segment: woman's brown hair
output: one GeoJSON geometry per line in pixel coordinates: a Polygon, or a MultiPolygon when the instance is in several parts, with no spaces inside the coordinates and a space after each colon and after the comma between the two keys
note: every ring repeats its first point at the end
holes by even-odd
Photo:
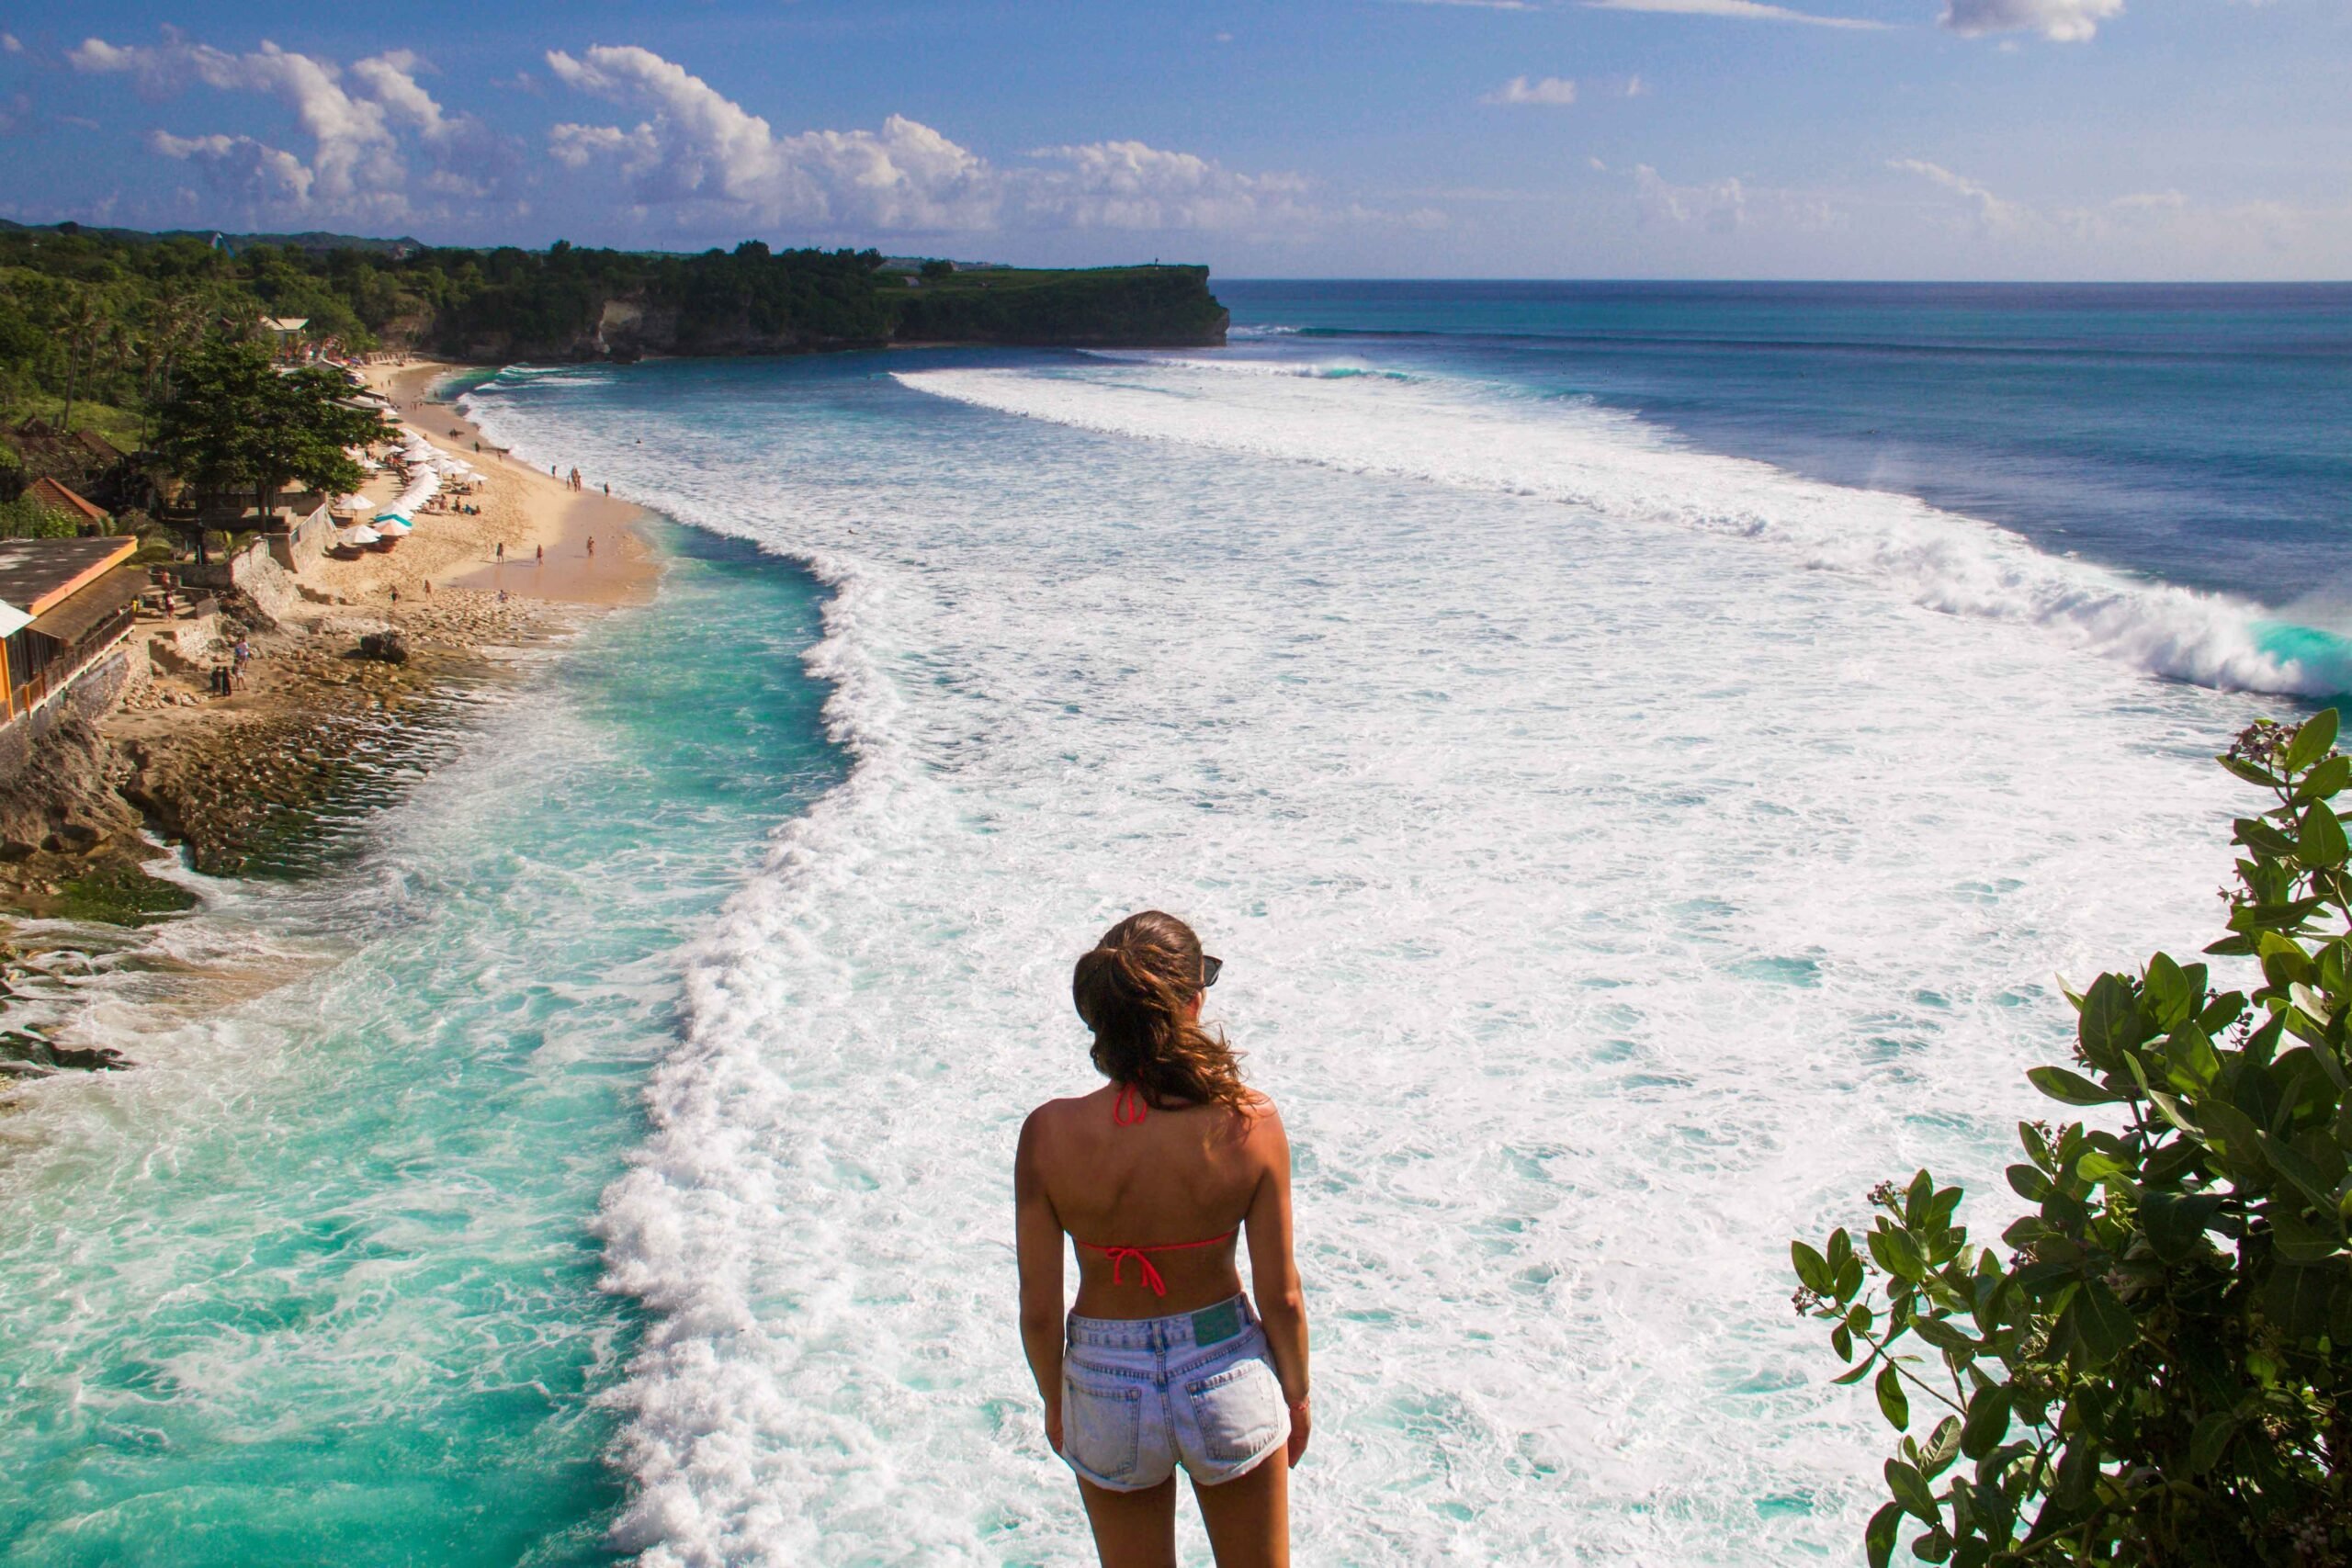
{"type": "Polygon", "coordinates": [[[1151,909],[1129,917],[1114,925],[1075,965],[1071,988],[1078,1013],[1093,1032],[1092,1062],[1114,1084],[1131,1085],[1153,1109],[1172,1103],[1221,1104],[1247,1115],[1256,1100],[1241,1080],[1237,1055],[1220,1034],[1204,1030],[1192,1013],[1192,1003],[1203,992],[1203,951],[1196,934],[1182,919],[1151,909]]]}

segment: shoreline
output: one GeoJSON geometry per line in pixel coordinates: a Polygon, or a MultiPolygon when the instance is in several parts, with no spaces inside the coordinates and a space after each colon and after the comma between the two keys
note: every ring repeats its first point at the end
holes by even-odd
{"type": "Polygon", "coordinates": [[[517,461],[484,438],[479,426],[453,403],[431,395],[436,384],[460,373],[496,367],[431,359],[413,359],[401,365],[363,367],[366,383],[390,400],[395,412],[438,448],[474,464],[485,481],[481,515],[429,513],[410,537],[390,554],[324,565],[376,570],[355,577],[360,592],[380,594],[396,585],[406,598],[427,583],[599,607],[648,601],[659,578],[658,561],[637,525],[645,509],[591,487],[573,492],[561,479],[517,461]],[[601,554],[589,556],[589,540],[599,539],[601,554]],[[502,544],[505,553],[503,570],[496,550],[502,544]],[[533,564],[543,548],[547,564],[533,564]]]}
{"type": "MultiPolygon", "coordinates": [[[[123,689],[102,711],[60,723],[0,817],[0,958],[38,974],[42,953],[77,945],[58,920],[112,928],[135,943],[139,931],[202,906],[170,861],[212,877],[308,880],[339,860],[351,817],[393,796],[473,741],[465,714],[471,696],[520,677],[514,651],[560,639],[612,609],[650,604],[662,581],[662,558],[641,529],[642,508],[497,458],[472,422],[428,392],[434,382],[470,367],[430,359],[364,370],[412,429],[480,469],[479,513],[429,510],[392,552],[310,561],[269,609],[232,590],[209,643],[190,648],[189,623],[141,620],[125,646],[123,689]],[[242,634],[254,656],[232,695],[213,695],[208,678],[242,634]],[[396,664],[360,656],[360,637],[394,627],[403,635],[409,657],[396,664]]],[[[0,1018],[0,1084],[11,1062],[37,1066],[0,1018]]],[[[390,474],[373,475],[362,492],[380,505],[392,490],[390,474]]],[[[192,993],[219,989],[190,975],[192,993]]]]}

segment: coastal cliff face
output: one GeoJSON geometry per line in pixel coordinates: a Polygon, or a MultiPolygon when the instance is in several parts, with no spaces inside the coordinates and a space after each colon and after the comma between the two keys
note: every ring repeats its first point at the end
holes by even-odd
{"type": "Polygon", "coordinates": [[[806,279],[730,265],[734,258],[714,258],[706,272],[637,280],[611,292],[590,282],[548,305],[544,291],[526,313],[478,307],[450,313],[418,333],[433,349],[469,361],[633,359],[647,355],[712,356],[795,354],[912,343],[1054,346],[1192,347],[1223,344],[1230,315],[1210,291],[1206,266],[1161,265],[1047,272],[1005,268],[910,281],[894,274],[806,279]]]}

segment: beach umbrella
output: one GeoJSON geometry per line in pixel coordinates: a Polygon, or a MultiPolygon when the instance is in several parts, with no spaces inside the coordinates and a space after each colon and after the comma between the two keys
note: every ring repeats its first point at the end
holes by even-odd
{"type": "Polygon", "coordinates": [[[413,529],[413,524],[406,518],[395,516],[377,518],[374,525],[379,533],[388,537],[404,536],[413,529]]]}
{"type": "Polygon", "coordinates": [[[379,541],[382,536],[376,529],[366,524],[359,524],[343,532],[338,537],[338,543],[354,547],[363,547],[372,545],[379,541]]]}

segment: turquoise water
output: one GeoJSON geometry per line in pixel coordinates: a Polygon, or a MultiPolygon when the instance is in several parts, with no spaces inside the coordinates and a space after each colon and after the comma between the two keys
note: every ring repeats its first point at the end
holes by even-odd
{"type": "Polygon", "coordinates": [[[469,394],[493,434],[686,522],[662,601],[541,653],[474,720],[483,739],[372,822],[376,848],[308,884],[234,887],[49,1002],[141,1070],[38,1085],[0,1131],[0,1562],[560,1562],[636,1553],[643,1568],[1082,1562],[1085,1526],[1042,1434],[1012,1325],[1006,1176],[1021,1117],[1042,1098],[1091,1088],[1067,964],[1113,917],[1153,904],[1193,918],[1227,965],[1212,1002],[1291,1130],[1319,1417],[1295,1516],[1303,1562],[1858,1562],[1887,1436],[1788,1310],[1787,1236],[1855,1220],[1871,1184],[1928,1164],[1969,1184],[1980,1235],[2007,1222],[2003,1150],[2071,1032],[2058,981],[2210,939],[2241,791],[2209,759],[2255,713],[2291,713],[2345,684],[2346,295],[2075,296],[1320,285],[1236,288],[1237,343],[1213,354],[922,353],[506,370],[469,394]],[[181,959],[221,985],[294,975],[287,988],[198,1015],[156,967],[181,959]]]}
{"type": "Polygon", "coordinates": [[[175,951],[219,965],[269,962],[309,970],[295,984],[200,1021],[171,1016],[153,973],[122,968],[87,987],[82,1028],[133,1045],[138,1072],[45,1083],[0,1129],[0,1562],[559,1564],[609,1560],[603,1535],[622,1492],[603,1457],[616,1418],[597,1404],[639,1334],[629,1305],[598,1291],[597,1197],[644,1130],[638,1097],[645,1067],[673,1038],[680,986],[674,953],[758,861],[772,828],[840,779],[801,655],[820,637],[818,590],[804,574],[737,546],[664,525],[671,565],[656,606],[603,618],[560,652],[533,655],[469,753],[379,818],[379,848],[322,880],[295,887],[219,888],[216,907],[169,934],[175,951]]]}

